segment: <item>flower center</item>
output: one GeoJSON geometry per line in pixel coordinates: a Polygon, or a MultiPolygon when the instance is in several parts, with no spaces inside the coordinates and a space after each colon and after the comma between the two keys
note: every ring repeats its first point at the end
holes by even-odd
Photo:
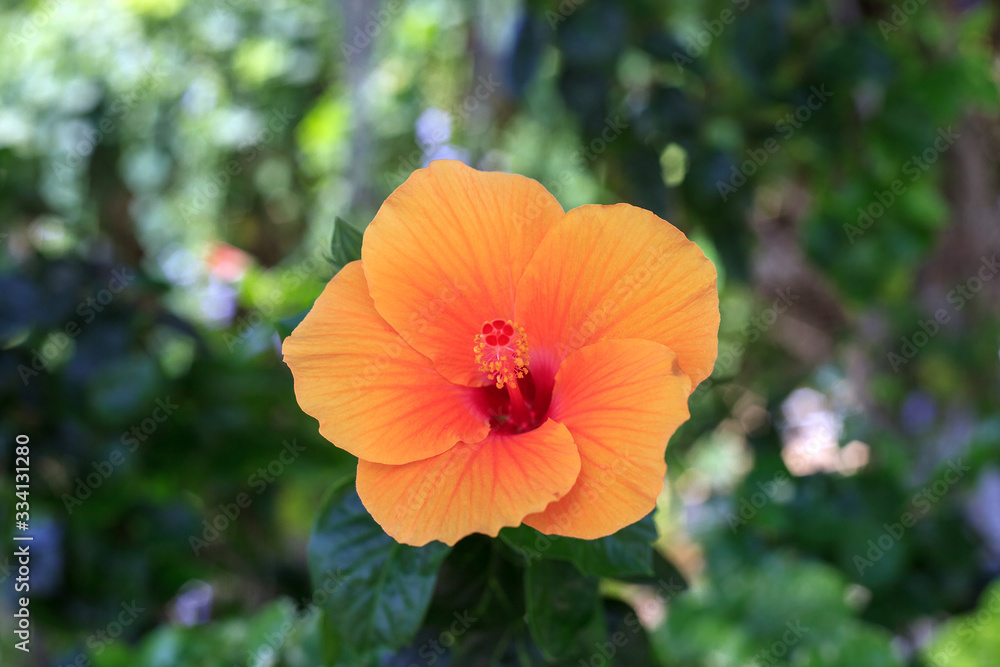
{"type": "Polygon", "coordinates": [[[497,389],[507,388],[510,404],[510,413],[509,418],[512,426],[518,429],[528,428],[534,421],[517,381],[525,377],[529,361],[526,336],[523,329],[510,320],[497,319],[483,324],[481,330],[475,337],[475,357],[480,369],[495,381],[497,389]]]}
{"type": "Polygon", "coordinates": [[[524,330],[510,320],[497,319],[483,324],[481,332],[476,335],[474,349],[480,369],[496,382],[496,388],[502,388],[506,385],[516,385],[516,380],[525,377],[529,360],[524,330]]]}

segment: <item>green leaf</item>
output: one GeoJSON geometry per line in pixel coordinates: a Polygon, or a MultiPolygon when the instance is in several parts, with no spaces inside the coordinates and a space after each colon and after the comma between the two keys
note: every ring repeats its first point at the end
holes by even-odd
{"type": "Polygon", "coordinates": [[[524,524],[516,528],[504,528],[499,536],[530,563],[539,558],[551,558],[570,561],[583,573],[606,577],[626,577],[634,575],[653,575],[653,552],[652,543],[656,538],[656,529],[651,514],[609,536],[593,540],[587,540],[543,534],[524,524]]]}
{"type": "Polygon", "coordinates": [[[337,217],[335,221],[330,248],[331,252],[331,262],[338,270],[350,262],[361,259],[361,253],[363,233],[349,224],[341,218],[337,217]]]}
{"type": "Polygon", "coordinates": [[[675,565],[654,549],[653,558],[652,575],[635,575],[622,578],[629,583],[641,584],[655,588],[658,595],[668,601],[688,589],[689,585],[684,576],[675,565]]]}
{"type": "Polygon", "coordinates": [[[316,589],[332,589],[323,608],[330,623],[337,627],[346,654],[363,654],[375,649],[396,649],[410,642],[420,627],[434,588],[439,567],[449,551],[448,547],[436,542],[420,548],[400,544],[384,533],[363,506],[351,479],[342,482],[333,490],[320,513],[308,546],[309,566],[316,589]],[[334,581],[333,586],[323,584],[334,581]]]}
{"type": "MultiPolygon", "coordinates": [[[[650,665],[657,664],[653,658],[649,639],[634,609],[623,601],[612,599],[605,599],[603,607],[606,624],[606,637],[614,651],[612,665],[628,666],[635,665],[650,665]]],[[[602,653],[611,653],[611,649],[602,653]]]]}
{"type": "Polygon", "coordinates": [[[511,623],[520,624],[525,612],[523,596],[524,564],[511,556],[507,547],[495,539],[478,533],[460,540],[450,552],[439,570],[438,581],[425,621],[425,627],[448,628],[455,620],[455,612],[467,610],[476,619],[475,628],[477,632],[486,627],[508,627],[511,623]]]}
{"type": "Polygon", "coordinates": [[[336,624],[332,621],[330,615],[322,611],[320,626],[320,649],[322,656],[324,665],[335,665],[340,655],[343,642],[336,624]]]}
{"type": "Polygon", "coordinates": [[[525,578],[526,619],[532,637],[548,658],[559,658],[569,654],[583,642],[578,642],[578,636],[591,622],[599,607],[598,578],[591,575],[583,575],[571,564],[563,561],[548,559],[540,559],[529,563],[525,578]]]}
{"type": "Polygon", "coordinates": [[[287,338],[292,332],[304,319],[309,312],[308,309],[298,313],[278,320],[275,324],[276,329],[279,335],[282,339],[287,338]]]}

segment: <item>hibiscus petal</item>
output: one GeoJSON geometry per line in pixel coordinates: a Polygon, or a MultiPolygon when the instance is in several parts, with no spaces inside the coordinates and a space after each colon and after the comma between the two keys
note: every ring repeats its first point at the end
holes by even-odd
{"type": "Polygon", "coordinates": [[[438,456],[406,465],[392,466],[361,460],[358,465],[357,490],[366,508],[387,533],[399,542],[421,546],[435,539],[452,545],[463,537],[475,532],[496,536],[501,527],[519,525],[525,515],[542,510],[572,488],[580,469],[580,457],[567,427],[550,420],[535,430],[519,434],[500,434],[493,432],[476,444],[462,443],[438,456]]]}
{"type": "Polygon", "coordinates": [[[640,338],[659,342],[675,351],[681,368],[692,379],[692,389],[710,374],[716,360],[719,313],[715,268],[698,247],[673,226],[649,212],[623,203],[612,206],[587,205],[571,210],[549,232],[526,269],[517,290],[517,310],[534,358],[554,357],[555,363],[587,344],[605,339],[640,338]]]}
{"type": "Polygon", "coordinates": [[[331,280],[307,316],[283,343],[284,359],[293,373],[296,398],[302,409],[320,421],[320,433],[333,443],[360,458],[383,463],[401,464],[431,457],[446,451],[461,440],[478,441],[489,432],[488,418],[476,405],[472,389],[449,382],[434,369],[431,361],[414,350],[379,316],[368,293],[361,262],[350,262],[331,280]]]}
{"type": "Polygon", "coordinates": [[[639,520],[654,509],[665,475],[664,451],[670,436],[689,416],[687,403],[691,382],[678,366],[676,356],[670,349],[652,341],[625,339],[605,341],[578,350],[566,359],[558,372],[549,417],[567,426],[580,450],[581,468],[576,484],[562,499],[548,506],[544,512],[528,516],[524,522],[542,532],[586,539],[603,537],[639,520]]]}
{"type": "Polygon", "coordinates": [[[457,161],[438,160],[428,168],[417,170],[386,200],[365,232],[362,251],[365,272],[377,312],[416,349],[432,359],[440,372],[455,383],[481,385],[489,383],[475,361],[474,338],[486,320],[514,318],[514,294],[519,278],[545,233],[564,213],[556,200],[536,181],[520,176],[496,172],[479,172],[457,161]]]}

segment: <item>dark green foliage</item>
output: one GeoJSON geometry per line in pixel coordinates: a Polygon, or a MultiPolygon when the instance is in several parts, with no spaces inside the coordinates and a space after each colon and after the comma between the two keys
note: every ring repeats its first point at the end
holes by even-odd
{"type": "Polygon", "coordinates": [[[501,537],[529,563],[537,559],[551,558],[571,561],[582,573],[608,577],[623,578],[631,575],[652,574],[653,550],[651,544],[656,539],[656,530],[651,515],[642,520],[617,532],[611,536],[594,540],[585,540],[542,534],[527,525],[501,530],[501,537]]]}
{"type": "Polygon", "coordinates": [[[339,217],[335,221],[330,249],[331,253],[331,263],[338,269],[351,262],[361,259],[362,232],[357,230],[339,217]]]}
{"type": "Polygon", "coordinates": [[[11,508],[13,436],[29,434],[32,448],[32,654],[13,649],[11,548],[0,554],[0,665],[378,667],[523,665],[700,667],[760,664],[969,667],[991,664],[998,652],[996,464],[1000,458],[999,307],[989,260],[1000,247],[996,219],[1000,157],[995,10],[980,4],[791,2],[608,0],[508,3],[175,2],[5,3],[0,18],[0,455],[0,507],[11,508]],[[697,241],[718,269],[722,319],[716,371],[690,398],[691,417],[667,448],[668,480],[656,514],[597,541],[547,536],[525,526],[419,548],[395,544],[367,514],[352,486],[357,460],[327,442],[299,406],[279,348],[335,272],[361,256],[362,230],[395,187],[432,157],[453,153],[483,168],[515,171],[541,181],[565,206],[630,202],[664,217],[697,241]],[[860,470],[794,472],[784,454],[798,424],[784,409],[802,387],[822,397],[840,448],[856,440],[870,456],[860,470]],[[418,132],[417,121],[431,107],[450,113],[450,128],[418,132]]]}
{"type": "Polygon", "coordinates": [[[353,488],[353,480],[348,479],[342,488],[334,489],[321,511],[309,544],[309,564],[315,591],[323,590],[327,581],[332,582],[332,589],[325,604],[321,605],[330,623],[336,627],[346,655],[370,653],[382,648],[396,649],[408,643],[420,627],[433,591],[438,569],[450,549],[439,542],[419,548],[399,544],[382,531],[365,509],[353,488]]]}
{"type": "Polygon", "coordinates": [[[552,559],[542,559],[528,564],[525,578],[526,594],[526,616],[531,636],[548,658],[560,658],[568,655],[576,648],[578,635],[586,634],[587,627],[602,616],[598,592],[598,577],[591,575],[583,575],[570,563],[552,559]]]}

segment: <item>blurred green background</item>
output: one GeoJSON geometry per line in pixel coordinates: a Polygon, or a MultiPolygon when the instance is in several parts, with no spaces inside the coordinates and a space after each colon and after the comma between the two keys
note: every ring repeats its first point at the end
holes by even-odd
{"type": "Polygon", "coordinates": [[[1000,648],[1000,388],[1000,266],[1000,121],[997,11],[985,2],[835,0],[587,1],[327,0],[43,0],[0,7],[0,533],[0,664],[49,666],[418,665],[917,665],[959,667],[997,664],[1000,648]],[[667,448],[668,479],[657,514],[657,573],[651,578],[603,577],[596,615],[565,651],[523,614],[571,616],[578,593],[547,560],[524,577],[524,566],[502,541],[469,537],[445,559],[427,618],[415,637],[383,642],[364,657],[347,657],[330,638],[345,630],[310,606],[318,588],[307,567],[308,538],[330,488],[353,473],[354,461],[318,436],[316,423],[297,407],[279,343],[351,251],[352,228],[363,229],[385,197],[415,169],[443,156],[536,178],[568,207],[626,201],[649,209],[686,231],[718,265],[722,316],[719,362],[691,401],[692,417],[667,448]],[[32,653],[14,650],[14,437],[31,438],[32,653]],[[462,608],[485,618],[442,643],[442,635],[462,608]]]}

